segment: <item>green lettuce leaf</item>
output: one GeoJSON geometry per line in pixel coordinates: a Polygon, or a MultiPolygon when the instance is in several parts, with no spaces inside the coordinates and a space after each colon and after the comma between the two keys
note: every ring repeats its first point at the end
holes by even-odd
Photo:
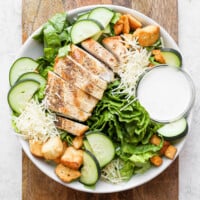
{"type": "Polygon", "coordinates": [[[44,44],[44,60],[46,60],[48,62],[46,66],[53,66],[54,62],[54,61],[60,50],[62,56],[65,48],[65,55],[67,54],[66,47],[70,42],[71,41],[69,33],[67,31],[68,26],[70,25],[68,21],[67,20],[67,14],[65,13],[58,13],[50,19],[49,19],[47,23],[46,22],[42,28],[41,32],[33,37],[36,40],[44,44]]]}
{"type": "Polygon", "coordinates": [[[147,144],[150,138],[156,131],[159,127],[156,123],[151,120],[148,113],[134,97],[130,98],[128,103],[126,99],[126,94],[113,93],[114,89],[119,85],[119,81],[115,81],[114,83],[110,84],[103,97],[101,101],[97,105],[91,116],[87,122],[91,130],[100,130],[106,134],[115,141],[121,143],[126,142],[124,143],[139,144],[137,143],[147,144]]]}
{"type": "Polygon", "coordinates": [[[67,20],[67,14],[65,13],[58,13],[55,15],[50,19],[49,18],[49,23],[53,26],[58,33],[61,33],[65,27],[69,25],[68,21],[67,20]]]}

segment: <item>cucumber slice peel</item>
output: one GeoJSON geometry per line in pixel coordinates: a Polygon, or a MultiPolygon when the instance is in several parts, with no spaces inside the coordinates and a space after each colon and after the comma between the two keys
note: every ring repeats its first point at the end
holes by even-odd
{"type": "Polygon", "coordinates": [[[84,149],[91,152],[92,153],[93,153],[92,149],[87,139],[84,139],[83,141],[84,149]]]}
{"type": "Polygon", "coordinates": [[[89,19],[84,19],[86,20],[81,20],[76,22],[72,27],[70,32],[72,43],[77,44],[84,40],[89,38],[95,35],[101,31],[101,28],[99,24],[93,20],[89,19]]]}
{"type": "Polygon", "coordinates": [[[32,79],[40,83],[40,86],[43,87],[46,85],[46,79],[39,74],[35,72],[29,72],[22,74],[17,80],[17,82],[20,81],[28,79],[32,79]]]}
{"type": "Polygon", "coordinates": [[[180,67],[182,66],[182,57],[181,55],[177,50],[169,48],[163,48],[162,50],[161,48],[161,53],[165,60],[166,64],[171,65],[169,66],[180,67]]]}
{"type": "Polygon", "coordinates": [[[166,139],[169,140],[173,140],[178,139],[186,135],[188,130],[188,124],[185,118],[182,118],[178,120],[170,123],[166,124],[157,130],[157,132],[161,135],[166,139]]]}
{"type": "Polygon", "coordinates": [[[87,13],[83,13],[79,15],[76,21],[83,20],[83,19],[87,19],[89,15],[89,12],[85,12],[87,13]]]}
{"type": "Polygon", "coordinates": [[[93,185],[99,180],[100,176],[100,167],[98,162],[94,155],[90,152],[86,150],[86,151],[83,152],[83,167],[81,169],[81,176],[79,180],[82,183],[89,186],[93,185]]]}
{"type": "Polygon", "coordinates": [[[27,72],[31,72],[35,71],[38,66],[38,63],[34,60],[32,58],[26,57],[20,57],[22,58],[17,59],[13,64],[10,69],[9,74],[9,81],[11,86],[13,86],[16,82],[19,77],[23,74],[27,72]]]}
{"type": "Polygon", "coordinates": [[[95,133],[90,133],[86,135],[86,137],[91,148],[93,153],[97,159],[99,163],[101,168],[105,166],[107,164],[114,158],[115,154],[115,148],[113,142],[107,136],[102,133],[101,133],[93,132],[95,133]]]}
{"type": "Polygon", "coordinates": [[[25,81],[21,81],[16,84],[9,90],[8,97],[8,103],[11,109],[18,114],[22,114],[21,113],[25,107],[27,102],[32,98],[35,93],[39,88],[40,87],[40,83],[36,81],[32,80],[23,80],[25,81]]]}
{"type": "Polygon", "coordinates": [[[114,15],[114,12],[111,10],[107,8],[103,7],[98,7],[94,9],[90,12],[90,13],[88,17],[88,19],[92,19],[97,21],[105,28],[111,21],[114,15]]]}

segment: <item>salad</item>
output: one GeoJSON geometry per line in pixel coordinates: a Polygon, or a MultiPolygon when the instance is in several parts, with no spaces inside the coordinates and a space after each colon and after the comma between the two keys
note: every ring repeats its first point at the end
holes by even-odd
{"type": "Polygon", "coordinates": [[[43,56],[35,60],[29,57],[22,57],[17,59],[10,68],[9,78],[11,87],[8,94],[8,102],[12,112],[12,126],[16,133],[28,141],[31,153],[37,157],[49,161],[49,165],[55,165],[55,173],[62,181],[69,183],[77,179],[86,186],[94,186],[100,178],[105,181],[115,184],[127,181],[136,174],[143,173],[152,167],[158,167],[162,165],[164,156],[170,159],[175,159],[177,150],[172,141],[186,135],[188,127],[187,119],[183,118],[167,124],[160,123],[152,120],[147,110],[141,105],[136,96],[137,84],[142,74],[147,70],[161,64],[168,64],[181,68],[182,60],[180,53],[176,49],[165,48],[160,32],[160,27],[155,25],[144,25],[132,15],[125,13],[120,13],[104,7],[97,7],[85,13],[81,13],[72,19],[69,19],[67,13],[59,13],[54,16],[42,27],[41,32],[32,38],[43,44],[43,56]]]}

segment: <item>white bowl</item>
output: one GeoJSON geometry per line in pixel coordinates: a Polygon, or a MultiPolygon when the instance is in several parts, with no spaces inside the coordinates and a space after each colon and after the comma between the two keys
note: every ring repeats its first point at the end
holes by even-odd
{"type": "MultiPolygon", "coordinates": [[[[167,168],[173,161],[168,159],[164,159],[162,166],[154,168],[154,166],[144,174],[135,175],[127,182],[120,184],[115,184],[117,185],[107,183],[102,181],[99,181],[94,189],[90,189],[86,187],[78,181],[68,184],[61,181],[56,175],[54,171],[55,166],[53,166],[41,159],[34,157],[30,152],[29,147],[27,142],[21,138],[19,138],[21,144],[23,149],[29,158],[41,171],[54,180],[63,185],[67,187],[82,191],[93,193],[106,193],[117,192],[125,190],[136,187],[145,183],[149,181],[157,176],[167,168]]],[[[43,54],[43,49],[41,44],[31,38],[33,35],[38,33],[42,29],[40,28],[36,31],[35,31],[31,37],[29,37],[22,47],[17,57],[28,56],[28,57],[37,58],[43,54]]],[[[129,13],[134,16],[144,24],[151,24],[158,25],[157,23],[148,17],[132,9],[127,8],[119,6],[109,5],[102,5],[123,13],[129,13]]],[[[160,26],[161,34],[164,40],[165,47],[170,47],[179,50],[177,45],[170,35],[160,26]]],[[[68,12],[69,17],[72,18],[79,13],[84,12],[91,9],[101,5],[94,5],[92,6],[88,6],[75,9],[68,12]]],[[[176,143],[177,150],[178,148],[177,155],[178,155],[184,144],[186,138],[182,138],[179,142],[176,143]]]]}

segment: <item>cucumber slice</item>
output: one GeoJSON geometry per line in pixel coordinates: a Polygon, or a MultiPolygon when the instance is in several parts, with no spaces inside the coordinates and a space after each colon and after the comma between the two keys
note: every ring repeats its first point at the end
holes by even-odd
{"type": "Polygon", "coordinates": [[[111,27],[109,23],[104,30],[103,33],[110,34],[111,34],[111,27]]]}
{"type": "Polygon", "coordinates": [[[107,164],[114,158],[115,154],[115,148],[113,142],[105,135],[102,133],[94,132],[86,135],[88,142],[92,149],[92,151],[97,159],[99,163],[101,168],[105,166],[107,164]]]}
{"type": "Polygon", "coordinates": [[[25,107],[27,102],[32,98],[35,93],[39,88],[40,87],[40,83],[36,81],[32,80],[23,80],[25,81],[21,81],[16,84],[9,90],[8,97],[8,103],[11,109],[15,112],[19,114],[22,112],[25,107]]]}
{"type": "Polygon", "coordinates": [[[90,19],[85,19],[87,20],[81,20],[77,22],[72,26],[71,31],[71,35],[72,43],[76,44],[79,43],[84,40],[93,36],[99,32],[101,31],[100,25],[96,22],[95,21],[90,19]]]}
{"type": "Polygon", "coordinates": [[[46,79],[42,76],[39,74],[35,72],[29,72],[22,74],[17,80],[17,82],[20,81],[28,79],[31,79],[36,81],[40,83],[40,87],[44,87],[46,84],[46,79]]]}
{"type": "Polygon", "coordinates": [[[85,12],[87,13],[84,13],[78,16],[77,21],[85,19],[87,19],[89,15],[89,12],[85,12]]]}
{"type": "Polygon", "coordinates": [[[94,155],[90,152],[86,150],[83,154],[83,167],[81,169],[81,173],[80,182],[86,185],[93,185],[99,180],[100,176],[100,167],[98,162],[94,155]]]}
{"type": "Polygon", "coordinates": [[[167,140],[173,140],[178,139],[186,135],[188,130],[188,126],[187,122],[185,118],[182,118],[178,120],[177,121],[166,124],[157,130],[157,132],[161,135],[167,140]]]}
{"type": "Polygon", "coordinates": [[[115,24],[120,18],[121,17],[121,13],[117,12],[115,12],[113,17],[111,21],[111,23],[115,24]]]}
{"type": "Polygon", "coordinates": [[[111,34],[111,28],[109,24],[108,24],[104,30],[102,30],[93,36],[92,38],[97,41],[98,40],[99,40],[102,35],[102,34],[106,33],[104,34],[111,34]]]}
{"type": "Polygon", "coordinates": [[[93,9],[90,13],[88,17],[88,19],[92,19],[99,22],[104,28],[109,24],[112,19],[114,15],[114,12],[111,10],[107,8],[103,7],[98,7],[94,9],[93,9]]]}
{"type": "Polygon", "coordinates": [[[169,48],[162,48],[161,51],[161,53],[164,58],[166,62],[166,64],[171,65],[169,66],[181,67],[182,65],[182,57],[181,55],[177,50],[169,48]]]}
{"type": "Polygon", "coordinates": [[[92,149],[89,143],[88,144],[88,140],[84,139],[83,141],[84,149],[91,152],[92,153],[93,153],[92,149]]]}
{"type": "Polygon", "coordinates": [[[99,32],[92,37],[92,39],[96,40],[97,41],[101,36],[103,32],[104,31],[101,31],[99,32]]]}
{"type": "Polygon", "coordinates": [[[11,67],[9,74],[9,81],[11,86],[13,86],[17,80],[20,76],[21,75],[27,72],[35,71],[38,66],[38,63],[34,60],[32,58],[26,57],[22,57],[18,59],[13,63],[13,65],[11,67]]]}

